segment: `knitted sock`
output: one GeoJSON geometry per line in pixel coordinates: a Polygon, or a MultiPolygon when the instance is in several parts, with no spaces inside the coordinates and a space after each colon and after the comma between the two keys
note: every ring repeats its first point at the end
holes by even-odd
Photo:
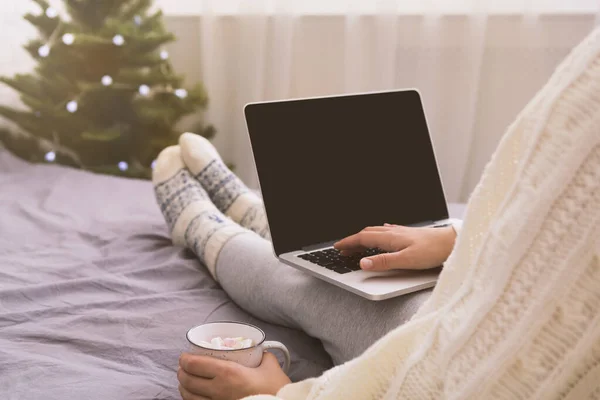
{"type": "Polygon", "coordinates": [[[225,165],[214,146],[204,137],[190,133],[184,133],[179,140],[183,159],[187,167],[206,190],[211,199],[218,209],[242,226],[255,232],[264,238],[270,239],[267,217],[261,199],[254,193],[225,165]]]}
{"type": "Polygon", "coordinates": [[[179,146],[170,146],[159,154],[153,174],[153,182],[157,201],[169,228],[171,232],[173,243],[188,248],[194,252],[202,263],[205,264],[212,276],[216,279],[215,267],[219,253],[227,241],[234,236],[247,231],[222,214],[210,200],[209,196],[199,183],[193,177],[184,164],[181,155],[181,150],[179,146]]]}

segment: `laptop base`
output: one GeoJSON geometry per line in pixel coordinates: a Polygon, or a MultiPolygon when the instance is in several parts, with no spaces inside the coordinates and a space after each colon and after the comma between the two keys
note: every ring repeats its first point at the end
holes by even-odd
{"type": "Polygon", "coordinates": [[[355,271],[343,275],[303,260],[297,257],[301,252],[294,252],[281,255],[279,259],[284,263],[320,279],[372,301],[379,301],[434,287],[442,267],[425,270],[396,270],[380,272],[355,271]]]}

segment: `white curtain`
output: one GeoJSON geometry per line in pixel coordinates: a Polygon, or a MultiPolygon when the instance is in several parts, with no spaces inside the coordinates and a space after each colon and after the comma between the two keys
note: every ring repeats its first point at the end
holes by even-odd
{"type": "MultiPolygon", "coordinates": [[[[0,39],[0,76],[11,76],[16,73],[24,73],[28,72],[36,65],[29,55],[22,47],[29,39],[35,36],[35,29],[21,18],[24,14],[35,10],[35,3],[23,1],[14,2],[10,1],[5,1],[0,3],[0,39]]],[[[18,102],[18,93],[5,86],[0,84],[0,104],[11,105],[18,102]]]]}
{"type": "MultiPolygon", "coordinates": [[[[557,64],[598,22],[600,3],[596,0],[548,1],[506,0],[502,1],[458,0],[401,1],[397,0],[292,1],[288,0],[239,0],[163,1],[158,4],[174,18],[171,24],[175,28],[189,14],[197,14],[197,47],[189,48],[191,42],[179,43],[180,64],[193,65],[208,88],[211,104],[207,116],[220,130],[215,142],[226,159],[236,164],[238,174],[253,187],[257,184],[242,111],[246,102],[411,87],[417,87],[422,94],[448,201],[466,201],[502,134],[519,111],[548,78],[557,64]]],[[[189,32],[179,29],[177,35],[188,38],[189,32]]]]}
{"type": "MultiPolygon", "coordinates": [[[[526,103],[548,78],[557,64],[600,20],[600,0],[233,0],[156,0],[156,6],[164,10],[168,27],[179,39],[168,47],[176,69],[187,76],[188,82],[203,81],[208,90],[211,104],[205,117],[217,127],[218,134],[214,142],[226,160],[235,164],[237,173],[252,187],[257,185],[242,109],[246,102],[411,87],[418,88],[422,94],[448,201],[466,201],[503,132],[526,103]]],[[[35,7],[31,1],[3,1],[0,5],[0,21],[3,27],[0,48],[0,75],[26,71],[35,65],[20,46],[36,32],[21,18],[24,12],[35,7]]],[[[15,93],[0,86],[0,102],[18,101],[15,93]]],[[[61,0],[50,0],[62,13],[61,0]]],[[[191,121],[187,120],[180,126],[184,130],[191,121]]]]}

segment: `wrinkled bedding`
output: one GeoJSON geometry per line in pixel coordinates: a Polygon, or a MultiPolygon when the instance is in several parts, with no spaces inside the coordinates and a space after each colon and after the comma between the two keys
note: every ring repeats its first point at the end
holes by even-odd
{"type": "Polygon", "coordinates": [[[190,252],[172,246],[149,182],[103,176],[52,165],[32,165],[18,160],[0,148],[0,399],[79,399],[178,399],[176,375],[178,356],[188,346],[184,335],[188,328],[207,321],[226,320],[246,321],[261,326],[269,339],[283,341],[290,348],[293,358],[291,377],[296,380],[316,375],[331,366],[331,361],[318,341],[301,332],[264,323],[243,312],[210,277],[190,252]]]}

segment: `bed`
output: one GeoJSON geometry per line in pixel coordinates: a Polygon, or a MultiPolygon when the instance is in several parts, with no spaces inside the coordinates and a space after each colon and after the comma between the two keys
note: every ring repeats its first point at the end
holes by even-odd
{"type": "Polygon", "coordinates": [[[150,182],[105,176],[53,165],[35,165],[23,162],[0,148],[0,398],[4,400],[125,399],[179,399],[176,376],[178,355],[188,347],[184,332],[194,325],[217,320],[245,321],[260,326],[271,340],[280,340],[288,346],[292,355],[291,378],[295,380],[317,375],[331,366],[331,361],[318,341],[301,332],[259,321],[237,307],[203,269],[191,253],[172,246],[164,221],[156,204],[150,182]]]}
{"type": "MultiPolygon", "coordinates": [[[[269,338],[287,344],[292,356],[291,379],[298,380],[317,375],[333,365],[319,341],[299,331],[269,324],[252,317],[239,308],[204,270],[191,252],[172,246],[166,226],[156,204],[150,182],[99,175],[54,165],[33,165],[20,160],[0,148],[0,400],[116,399],[120,400],[179,399],[176,372],[179,354],[187,349],[186,332],[190,327],[206,322],[221,320],[245,321],[260,326],[269,338]]],[[[462,214],[462,206],[451,205],[451,215],[457,217],[462,214]]]]}

